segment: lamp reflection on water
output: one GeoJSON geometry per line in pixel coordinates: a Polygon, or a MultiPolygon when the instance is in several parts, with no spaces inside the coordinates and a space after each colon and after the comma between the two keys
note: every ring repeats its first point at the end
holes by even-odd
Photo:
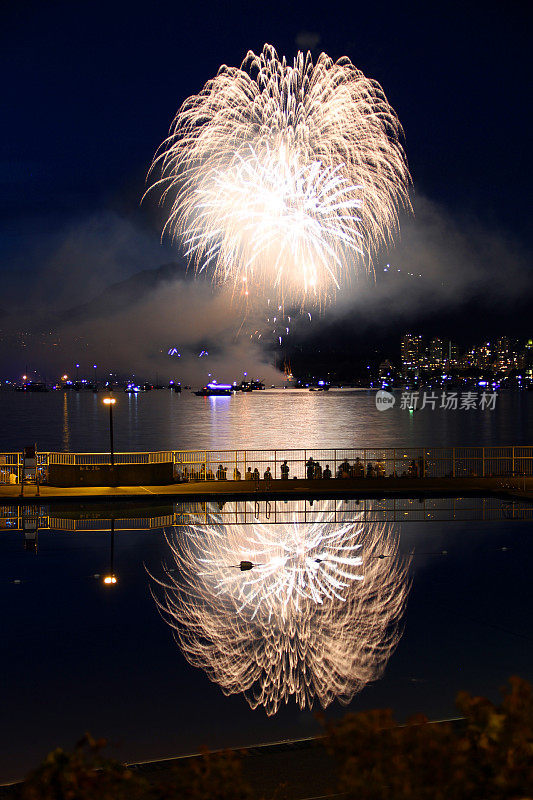
{"type": "Polygon", "coordinates": [[[293,697],[302,710],[318,701],[324,709],[335,699],[346,705],[366,684],[380,677],[401,636],[400,625],[409,589],[408,560],[398,554],[398,535],[392,526],[381,523],[333,524],[331,511],[310,524],[224,525],[192,525],[180,533],[167,535],[170,557],[162,578],[153,578],[153,596],[161,614],[173,630],[177,642],[187,660],[204,671],[227,694],[243,693],[251,708],[263,707],[268,715],[274,715],[282,703],[293,697]],[[244,571],[240,565],[244,562],[253,565],[244,571]]]}
{"type": "Polygon", "coordinates": [[[115,585],[117,582],[117,577],[115,573],[114,562],[114,549],[115,527],[115,522],[114,518],[111,518],[110,525],[110,532],[109,569],[108,573],[103,576],[103,583],[107,586],[115,585]]]}

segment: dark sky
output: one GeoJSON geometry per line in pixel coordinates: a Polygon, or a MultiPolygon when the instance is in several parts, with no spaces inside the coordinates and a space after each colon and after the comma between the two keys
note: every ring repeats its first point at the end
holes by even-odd
{"type": "Polygon", "coordinates": [[[501,230],[527,249],[530,245],[530,160],[526,155],[531,133],[530,90],[531,13],[526,2],[401,3],[397,2],[363,3],[171,2],[19,2],[2,9],[0,52],[2,61],[4,123],[2,130],[0,233],[0,265],[6,279],[36,275],[69,225],[84,217],[109,211],[132,219],[135,225],[156,235],[158,229],[155,208],[138,208],[146,170],[181,101],[199,90],[222,62],[238,65],[249,48],[258,51],[266,41],[291,58],[295,54],[297,36],[305,31],[320,35],[319,47],[335,58],[346,55],[365,73],[381,82],[404,127],[408,156],[416,193],[420,193],[454,213],[473,216],[489,228],[501,230]]]}

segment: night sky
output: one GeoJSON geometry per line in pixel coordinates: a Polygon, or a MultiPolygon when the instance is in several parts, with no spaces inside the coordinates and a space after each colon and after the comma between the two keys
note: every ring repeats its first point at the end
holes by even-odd
{"type": "MultiPolygon", "coordinates": [[[[141,265],[152,268],[168,260],[168,250],[159,248],[160,217],[155,202],[139,208],[147,168],[179,105],[187,96],[198,91],[223,63],[238,65],[249,48],[258,52],[266,41],[292,59],[299,43],[320,39],[314,53],[323,50],[335,59],[347,54],[355,65],[382,84],[405,129],[407,156],[413,178],[415,213],[419,197],[428,198],[461,224],[464,218],[500,235],[526,255],[530,248],[530,159],[526,154],[530,139],[531,115],[529,106],[531,9],[526,2],[396,3],[226,3],[20,2],[2,10],[1,47],[4,116],[1,176],[0,259],[5,291],[14,286],[18,300],[46,267],[52,253],[73,224],[107,214],[129,223],[155,244],[141,265]]],[[[133,261],[124,274],[142,268],[133,261]]]]}

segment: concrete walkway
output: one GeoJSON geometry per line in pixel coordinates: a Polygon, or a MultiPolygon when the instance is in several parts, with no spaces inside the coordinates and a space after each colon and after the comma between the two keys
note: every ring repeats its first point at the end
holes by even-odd
{"type": "Polygon", "coordinates": [[[495,497],[527,501],[533,501],[533,478],[407,478],[304,480],[271,480],[268,485],[263,479],[258,486],[250,481],[210,481],[183,483],[159,486],[78,487],[66,488],[43,485],[39,487],[39,495],[35,485],[24,486],[24,495],[20,495],[21,485],[0,485],[0,503],[15,504],[47,503],[59,500],[77,502],[128,500],[159,501],[207,500],[219,498],[249,500],[275,498],[328,498],[354,496],[363,499],[441,497],[495,497]]]}

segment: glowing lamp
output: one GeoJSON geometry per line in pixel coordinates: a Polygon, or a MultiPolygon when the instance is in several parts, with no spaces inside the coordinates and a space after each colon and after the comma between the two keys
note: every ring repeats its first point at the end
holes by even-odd
{"type": "Polygon", "coordinates": [[[106,575],[103,580],[104,585],[113,585],[117,583],[117,579],[115,575],[106,575]]]}
{"type": "Polygon", "coordinates": [[[114,405],[116,402],[116,398],[104,398],[102,402],[106,405],[114,405]]]}

